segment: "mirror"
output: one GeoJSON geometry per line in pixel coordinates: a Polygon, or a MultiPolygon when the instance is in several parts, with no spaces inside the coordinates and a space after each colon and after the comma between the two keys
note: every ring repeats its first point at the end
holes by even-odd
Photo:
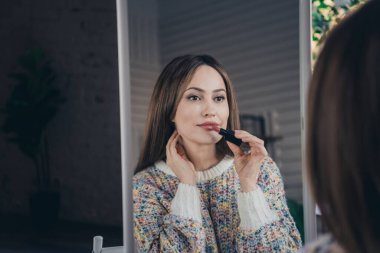
{"type": "MultiPolygon", "coordinates": [[[[299,3],[295,1],[288,1],[274,4],[267,1],[241,1],[237,3],[230,1],[207,2],[201,1],[182,2],[174,1],[146,1],[128,0],[128,20],[122,20],[123,15],[119,15],[119,24],[128,23],[128,27],[119,32],[119,43],[121,38],[128,39],[124,46],[129,45],[129,53],[125,50],[121,55],[126,58],[121,59],[119,50],[119,61],[130,64],[130,80],[124,78],[124,85],[130,84],[130,100],[123,105],[131,104],[131,129],[124,134],[124,141],[133,147],[133,151],[128,154],[128,164],[133,164],[131,168],[125,169],[126,182],[130,183],[131,170],[136,163],[142,138],[148,105],[154,84],[162,68],[174,57],[185,54],[199,54],[206,53],[213,56],[223,64],[232,80],[236,90],[243,125],[248,129],[257,129],[252,123],[252,118],[259,117],[265,121],[265,135],[271,144],[270,151],[283,175],[287,197],[291,201],[296,214],[302,207],[302,176],[300,84],[299,3]]],[[[126,184],[124,202],[124,217],[131,217],[130,186],[126,184]]],[[[126,245],[130,245],[133,240],[131,236],[133,229],[131,220],[127,218],[124,229],[126,245]]],[[[303,223],[301,211],[297,222],[302,232],[303,223]]],[[[128,107],[124,107],[127,111],[125,115],[129,115],[128,107]]]]}

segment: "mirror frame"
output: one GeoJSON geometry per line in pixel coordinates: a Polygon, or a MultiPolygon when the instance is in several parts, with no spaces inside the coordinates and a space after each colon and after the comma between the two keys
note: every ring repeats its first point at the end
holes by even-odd
{"type": "Polygon", "coordinates": [[[311,67],[312,63],[311,58],[311,19],[312,21],[311,12],[312,0],[299,0],[299,53],[300,57],[299,62],[300,70],[299,68],[300,76],[300,107],[301,117],[301,141],[302,179],[303,191],[302,195],[303,199],[304,223],[305,239],[305,244],[315,240],[317,237],[316,212],[315,214],[316,204],[311,195],[310,185],[307,178],[306,167],[306,133],[307,111],[307,101],[309,85],[309,81],[311,76],[311,67]]]}
{"type": "MultiPolygon", "coordinates": [[[[132,138],[131,105],[131,94],[129,46],[128,9],[128,0],[116,0],[117,25],[118,61],[119,79],[120,119],[122,180],[123,212],[123,236],[124,252],[135,252],[133,230],[132,184],[133,170],[133,164],[131,164],[132,138]]],[[[309,82],[311,74],[311,0],[299,0],[299,53],[300,57],[299,61],[300,85],[301,136],[303,195],[304,222],[305,232],[305,244],[317,238],[317,232],[315,208],[315,202],[312,198],[306,173],[306,151],[306,132],[305,125],[307,118],[307,114],[306,105],[309,82]]]]}
{"type": "Polygon", "coordinates": [[[120,121],[121,154],[122,205],[123,209],[123,252],[135,252],[133,230],[133,206],[132,189],[133,167],[131,153],[132,155],[132,134],[131,99],[130,63],[129,42],[128,9],[128,0],[116,0],[117,24],[117,36],[118,58],[119,86],[120,121]]]}

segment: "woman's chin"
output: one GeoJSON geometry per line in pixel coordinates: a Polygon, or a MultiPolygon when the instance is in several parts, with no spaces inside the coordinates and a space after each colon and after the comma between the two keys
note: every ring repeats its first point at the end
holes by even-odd
{"type": "Polygon", "coordinates": [[[200,144],[215,144],[219,142],[222,137],[222,136],[217,135],[219,136],[208,136],[204,138],[198,140],[200,144]]]}
{"type": "Polygon", "coordinates": [[[196,133],[186,136],[183,136],[183,139],[200,145],[209,145],[218,143],[223,137],[217,133],[213,131],[208,132],[196,133]]]}

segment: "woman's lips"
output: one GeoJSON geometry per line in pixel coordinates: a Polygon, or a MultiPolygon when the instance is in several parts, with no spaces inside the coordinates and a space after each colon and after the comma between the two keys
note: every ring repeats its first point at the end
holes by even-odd
{"type": "Polygon", "coordinates": [[[214,131],[219,132],[220,129],[218,125],[214,124],[204,124],[200,125],[197,125],[205,129],[206,130],[210,131],[214,131]]]}

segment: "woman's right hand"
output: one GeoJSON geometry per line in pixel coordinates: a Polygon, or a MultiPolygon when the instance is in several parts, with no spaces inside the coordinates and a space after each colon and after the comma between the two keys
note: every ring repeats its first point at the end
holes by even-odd
{"type": "Polygon", "coordinates": [[[191,163],[186,155],[184,150],[182,146],[179,142],[180,135],[178,134],[177,130],[175,130],[169,140],[166,146],[166,152],[167,164],[173,171],[182,183],[192,185],[196,185],[196,173],[194,165],[191,163]]]}

